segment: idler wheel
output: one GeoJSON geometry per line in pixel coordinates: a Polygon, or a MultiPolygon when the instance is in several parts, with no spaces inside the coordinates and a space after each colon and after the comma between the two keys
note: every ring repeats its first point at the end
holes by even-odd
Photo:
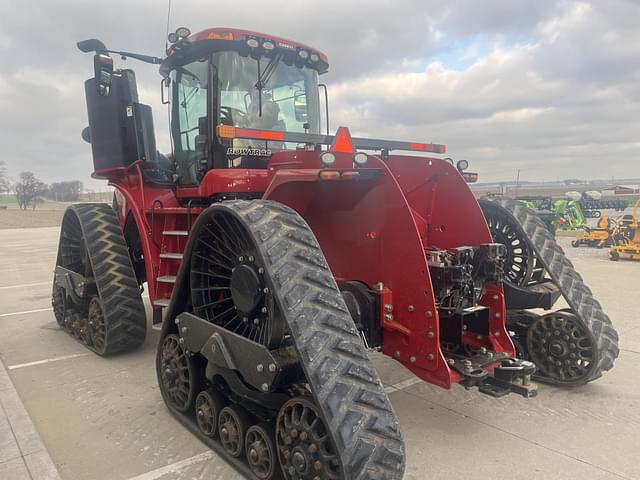
{"type": "Polygon", "coordinates": [[[298,397],[285,402],[278,415],[276,429],[276,439],[278,455],[282,469],[287,480],[313,480],[338,479],[340,475],[340,465],[339,460],[325,424],[315,404],[307,398],[298,397]]]}
{"type": "Polygon", "coordinates": [[[182,345],[178,336],[174,334],[169,334],[164,339],[161,347],[160,370],[160,385],[165,395],[173,407],[179,411],[184,412],[191,409],[194,403],[197,389],[200,379],[199,375],[200,373],[196,367],[193,357],[187,354],[182,345]]]}
{"type": "Polygon", "coordinates": [[[577,320],[573,314],[567,311],[556,311],[540,317],[533,321],[527,332],[527,349],[530,360],[534,362],[542,375],[551,378],[555,381],[567,384],[580,384],[590,376],[595,365],[595,346],[593,337],[577,320]]]}

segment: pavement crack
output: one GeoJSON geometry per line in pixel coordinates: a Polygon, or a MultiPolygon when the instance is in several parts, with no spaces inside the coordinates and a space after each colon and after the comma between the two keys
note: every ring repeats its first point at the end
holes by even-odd
{"type": "Polygon", "coordinates": [[[640,355],[640,351],[632,350],[628,349],[620,348],[620,351],[627,353],[630,353],[640,355]]]}

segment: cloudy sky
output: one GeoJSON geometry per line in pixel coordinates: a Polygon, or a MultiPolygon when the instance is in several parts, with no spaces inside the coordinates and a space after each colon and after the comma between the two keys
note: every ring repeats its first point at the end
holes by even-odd
{"type": "MultiPolygon", "coordinates": [[[[513,180],[519,168],[523,180],[553,180],[572,177],[587,178],[640,178],[640,0],[575,1],[571,0],[370,0],[366,2],[279,0],[245,1],[173,0],[170,27],[188,26],[194,31],[211,26],[247,28],[302,41],[328,54],[331,70],[323,79],[329,86],[332,126],[346,125],[358,136],[446,143],[449,157],[468,159],[484,181],[513,180]]],[[[0,145],[12,176],[29,169],[46,182],[77,178],[93,189],[105,184],[88,179],[91,171],[90,147],[80,139],[80,130],[87,124],[82,82],[92,73],[92,56],[78,52],[74,42],[91,36],[103,40],[108,47],[161,55],[165,41],[167,0],[0,0],[0,145]]],[[[155,66],[127,61],[137,71],[141,100],[154,108],[159,148],[168,150],[166,109],[159,103],[159,76],[155,66]]]]}

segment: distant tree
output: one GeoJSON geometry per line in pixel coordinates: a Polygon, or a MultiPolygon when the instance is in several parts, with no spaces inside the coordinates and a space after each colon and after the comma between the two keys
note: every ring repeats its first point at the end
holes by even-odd
{"type": "Polygon", "coordinates": [[[9,181],[7,169],[6,162],[0,160],[0,193],[4,193],[10,191],[11,185],[10,181],[9,181]]]}
{"type": "Polygon", "coordinates": [[[43,196],[47,193],[47,185],[43,182],[36,178],[32,172],[21,172],[19,176],[19,180],[14,187],[17,200],[20,208],[25,210],[30,206],[34,209],[36,208],[36,204],[41,201],[43,196]]]}
{"type": "Polygon", "coordinates": [[[48,198],[58,201],[74,201],[78,200],[83,188],[83,183],[77,180],[69,181],[55,182],[50,185],[48,191],[48,198]]]}

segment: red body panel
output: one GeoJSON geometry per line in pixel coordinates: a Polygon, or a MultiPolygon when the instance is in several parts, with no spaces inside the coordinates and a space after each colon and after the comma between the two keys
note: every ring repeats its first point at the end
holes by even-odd
{"type": "MultiPolygon", "coordinates": [[[[320,180],[321,165],[318,152],[305,150],[274,153],[267,170],[226,169],[209,171],[198,187],[158,188],[142,183],[140,168],[135,164],[110,182],[118,189],[118,213],[123,225],[128,215],[132,215],[138,227],[145,260],[151,302],[170,296],[171,286],[154,280],[160,275],[175,275],[180,262],[160,258],[160,252],[183,251],[186,237],[171,240],[161,234],[167,230],[189,230],[190,225],[202,209],[186,207],[188,199],[209,198],[214,194],[244,192],[264,192],[263,197],[294,207],[308,223],[318,239],[337,281],[361,281],[381,295],[381,306],[392,305],[392,311],[381,311],[384,333],[383,352],[399,361],[421,378],[446,388],[463,378],[449,368],[440,347],[439,320],[425,251],[431,247],[450,248],[491,242],[491,235],[477,202],[459,172],[447,162],[436,158],[392,156],[385,161],[371,155],[365,168],[354,169],[350,153],[338,153],[332,169],[343,173],[339,179],[320,180]]],[[[480,303],[490,308],[490,336],[465,338],[467,343],[499,352],[516,353],[504,325],[505,306],[502,287],[489,284],[480,303]]]]}

